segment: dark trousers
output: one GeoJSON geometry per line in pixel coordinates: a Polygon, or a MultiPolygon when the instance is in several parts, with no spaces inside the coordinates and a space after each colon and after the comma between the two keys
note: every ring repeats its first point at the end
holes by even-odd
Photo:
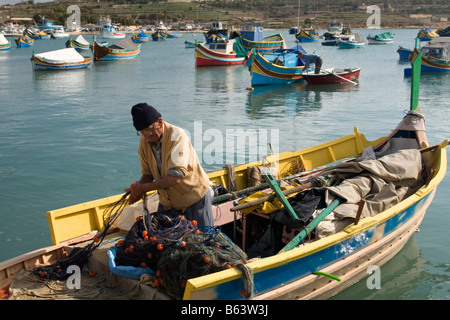
{"type": "Polygon", "coordinates": [[[319,74],[320,72],[320,70],[322,66],[322,61],[321,57],[318,57],[315,63],[315,74],[319,74]]]}

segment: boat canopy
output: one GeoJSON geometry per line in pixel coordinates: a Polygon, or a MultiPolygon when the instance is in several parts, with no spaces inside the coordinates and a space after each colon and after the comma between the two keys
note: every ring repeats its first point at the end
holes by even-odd
{"type": "Polygon", "coordinates": [[[438,59],[441,59],[446,61],[450,61],[450,38],[446,37],[439,37],[433,39],[424,46],[422,47],[421,51],[422,55],[427,56],[432,56],[438,59]]]}
{"type": "Polygon", "coordinates": [[[137,50],[139,47],[139,45],[135,44],[132,40],[131,38],[126,38],[122,40],[121,40],[114,44],[110,46],[109,47],[109,48],[114,49],[123,49],[133,51],[137,50]]]}
{"type": "Polygon", "coordinates": [[[36,54],[35,53],[35,57],[42,61],[53,64],[70,63],[76,63],[83,62],[85,58],[81,55],[73,48],[65,48],[61,49],[47,52],[36,54]]]}
{"type": "Polygon", "coordinates": [[[373,37],[374,39],[381,40],[392,39],[393,37],[391,33],[389,32],[383,32],[385,33],[378,34],[373,37]]]}
{"type": "Polygon", "coordinates": [[[8,44],[11,42],[2,34],[0,34],[0,45],[4,44],[8,44]]]}
{"type": "Polygon", "coordinates": [[[90,45],[88,41],[81,35],[80,35],[74,40],[81,44],[86,45],[90,45]]]}

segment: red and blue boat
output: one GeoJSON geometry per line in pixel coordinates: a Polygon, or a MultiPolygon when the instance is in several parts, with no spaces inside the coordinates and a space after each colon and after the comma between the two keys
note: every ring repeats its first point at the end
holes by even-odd
{"type": "Polygon", "coordinates": [[[244,50],[239,37],[234,39],[225,39],[213,41],[209,43],[197,43],[195,46],[195,56],[196,66],[214,66],[235,65],[244,64],[251,54],[251,53],[244,50]]]}

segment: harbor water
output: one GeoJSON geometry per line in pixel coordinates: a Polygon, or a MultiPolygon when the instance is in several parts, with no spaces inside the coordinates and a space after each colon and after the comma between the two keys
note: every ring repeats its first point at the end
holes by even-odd
{"type": "MultiPolygon", "coordinates": [[[[375,32],[392,31],[396,41],[389,45],[370,45],[357,49],[342,49],[324,46],[319,42],[301,44],[307,52],[319,54],[323,59],[323,67],[362,68],[358,85],[311,86],[303,82],[287,85],[251,88],[250,73],[245,65],[225,67],[195,67],[194,49],[184,47],[184,40],[202,40],[204,35],[187,33],[181,37],[158,42],[143,43],[140,56],[132,61],[96,62],[87,69],[58,72],[32,71],[30,59],[33,54],[63,48],[67,39],[36,40],[33,47],[0,51],[0,262],[51,244],[46,211],[123,193],[123,189],[140,178],[137,150],[139,140],[133,127],[130,111],[134,104],[145,101],[161,111],[164,120],[184,128],[189,133],[204,167],[208,171],[221,168],[225,165],[260,160],[263,154],[270,152],[269,143],[274,152],[295,151],[353,133],[355,125],[370,140],[388,135],[396,126],[409,108],[410,78],[404,77],[403,72],[409,65],[398,60],[397,47],[413,48],[418,29],[404,30],[377,30],[375,32]],[[256,132],[258,149],[253,142],[233,143],[235,136],[256,132]]],[[[450,191],[450,179],[448,174],[441,184],[420,228],[397,256],[380,269],[381,281],[379,288],[371,288],[364,279],[332,299],[356,299],[437,300],[450,298],[450,231],[450,212],[446,201],[450,191]]],[[[450,96],[450,74],[425,74],[421,76],[419,105],[426,120],[427,134],[431,145],[450,138],[448,116],[450,96]]],[[[296,45],[294,35],[282,30],[289,48],[296,45]]],[[[360,32],[365,39],[369,30],[353,30],[360,32]]],[[[265,36],[280,32],[265,30],[265,36]]],[[[91,34],[85,38],[93,42],[91,34]]]]}

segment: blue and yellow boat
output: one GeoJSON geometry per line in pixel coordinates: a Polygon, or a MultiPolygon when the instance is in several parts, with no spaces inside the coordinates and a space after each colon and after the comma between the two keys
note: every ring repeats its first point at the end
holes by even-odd
{"type": "Polygon", "coordinates": [[[34,43],[34,39],[31,38],[26,35],[22,35],[18,37],[20,38],[15,39],[15,40],[17,47],[17,48],[28,47],[32,47],[34,43]]]}
{"type": "Polygon", "coordinates": [[[299,32],[295,34],[296,39],[300,42],[315,42],[319,40],[319,33],[313,28],[301,28],[299,32]]]}
{"type": "Polygon", "coordinates": [[[139,33],[140,34],[134,35],[130,38],[136,43],[141,43],[148,42],[149,40],[148,34],[147,36],[143,30],[139,33]]]}
{"type": "MultiPolygon", "coordinates": [[[[126,198],[126,194],[117,195],[46,212],[53,245],[0,263],[0,287],[13,299],[35,298],[41,289],[46,293],[39,298],[55,300],[62,298],[59,287],[53,290],[43,270],[36,275],[33,271],[37,266],[52,267],[72,254],[76,257],[81,248],[94,247],[89,263],[99,277],[88,275],[88,271],[79,271],[84,284],[76,291],[77,297],[89,299],[93,296],[99,298],[212,300],[267,299],[322,299],[330,297],[367,276],[367,269],[372,266],[381,267],[400,251],[420,225],[447,170],[446,140],[430,147],[425,134],[424,117],[418,111],[417,98],[412,98],[410,110],[398,126],[389,135],[370,141],[356,128],[349,135],[302,150],[271,155],[264,160],[234,167],[232,176],[228,168],[208,174],[213,186],[222,186],[226,192],[213,196],[213,209],[216,231],[228,234],[228,242],[249,258],[236,265],[218,264],[204,256],[189,256],[194,271],[210,265],[209,271],[202,274],[192,273],[185,279],[178,262],[181,255],[171,255],[185,249],[186,243],[177,238],[169,249],[159,247],[171,260],[173,273],[147,270],[148,266],[138,260],[140,266],[125,266],[133,271],[143,269],[144,273],[137,278],[124,272],[120,275],[111,271],[117,267],[110,253],[123,246],[127,231],[136,232],[119,225],[99,240],[97,231],[105,229],[104,213],[108,218],[107,209],[126,198]],[[307,210],[318,209],[317,214],[306,219],[296,205],[301,202],[306,193],[319,197],[318,205],[307,210]],[[343,179],[331,180],[326,178],[342,172],[363,172],[343,179]],[[263,167],[273,173],[261,171],[266,180],[253,184],[259,178],[252,174],[263,167]],[[382,188],[379,192],[367,185],[367,178],[382,188]],[[181,280],[176,293],[169,290],[175,280],[181,280]],[[386,186],[390,191],[389,199],[383,196],[386,186]],[[266,233],[274,242],[264,242],[266,233]],[[332,197],[324,201],[323,192],[332,197]],[[287,183],[286,187],[278,186],[281,181],[287,183]],[[242,236],[236,236],[236,230],[241,230],[242,236]],[[262,250],[258,251],[258,244],[263,244],[262,250]],[[262,229],[264,234],[251,230],[262,229]],[[241,199],[235,204],[235,196],[241,199]],[[249,191],[254,194],[245,198],[249,191]]],[[[127,214],[136,226],[153,206],[158,204],[157,194],[150,193],[144,202],[139,202],[116,212],[125,222],[127,214]]],[[[192,235],[201,250],[206,250],[205,243],[220,252],[222,246],[207,242],[205,229],[192,227],[192,235]]],[[[157,242],[148,232],[136,233],[141,241],[157,242]]],[[[414,79],[411,92],[418,92],[418,84],[414,79]]],[[[222,254],[227,257],[232,252],[224,250],[222,254]]],[[[129,245],[127,254],[134,252],[129,245]]]]}
{"type": "Polygon", "coordinates": [[[73,47],[76,51],[85,51],[89,50],[91,45],[90,44],[82,35],[80,35],[75,39],[71,38],[67,40],[65,44],[67,48],[73,47]]]}
{"type": "Polygon", "coordinates": [[[439,37],[431,40],[425,45],[421,47],[420,51],[422,56],[421,63],[421,72],[439,73],[443,73],[450,72],[450,37],[439,37]]]}
{"type": "MultiPolygon", "coordinates": [[[[304,69],[304,61],[298,58],[297,56],[300,51],[306,54],[306,52],[301,46],[297,46],[288,50],[277,50],[270,54],[263,55],[255,51],[247,62],[251,76],[251,82],[252,86],[276,84],[289,84],[303,79],[303,72],[308,71],[304,69]]],[[[309,69],[310,71],[313,66],[309,69]]]]}

